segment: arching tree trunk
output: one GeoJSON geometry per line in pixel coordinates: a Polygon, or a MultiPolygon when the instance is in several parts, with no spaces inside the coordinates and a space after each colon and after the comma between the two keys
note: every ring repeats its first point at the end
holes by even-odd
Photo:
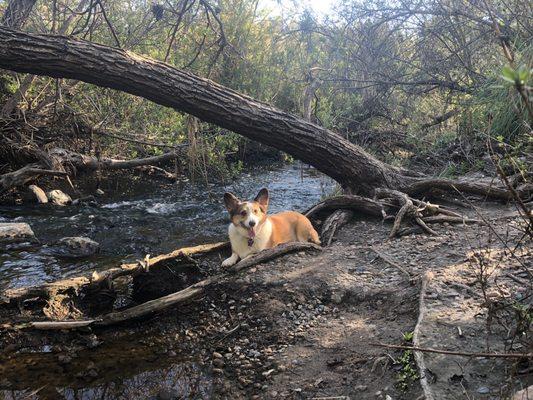
{"type": "Polygon", "coordinates": [[[231,130],[249,138],[284,151],[322,171],[353,191],[370,194],[375,187],[402,188],[413,180],[399,169],[381,162],[360,148],[333,132],[229,89],[211,81],[172,67],[167,64],[139,56],[126,51],[66,37],[50,35],[38,35],[14,31],[6,28],[0,28],[0,67],[16,71],[62,78],[76,79],[138,95],[165,106],[189,113],[203,120],[231,130]]]}
{"type": "MultiPolygon", "coordinates": [[[[376,189],[392,189],[412,195],[428,193],[435,187],[441,190],[469,192],[500,199],[511,199],[509,190],[476,183],[440,179],[433,180],[387,164],[380,161],[357,146],[333,132],[216,83],[158,61],[150,59],[119,49],[62,36],[30,34],[0,27],[0,67],[10,70],[54,77],[75,79],[101,86],[115,89],[146,98],[156,103],[186,112],[200,119],[228,129],[254,140],[284,151],[313,166],[336,180],[349,192],[374,196],[376,189]]],[[[530,187],[516,190],[519,195],[530,196],[530,187]]]]}

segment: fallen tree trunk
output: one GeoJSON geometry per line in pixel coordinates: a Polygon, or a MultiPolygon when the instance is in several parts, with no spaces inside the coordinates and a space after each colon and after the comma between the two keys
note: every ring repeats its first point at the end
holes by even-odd
{"type": "Polygon", "coordinates": [[[233,274],[249,268],[254,265],[270,260],[291,252],[305,250],[321,250],[321,247],[313,243],[295,242],[290,242],[263,251],[243,260],[231,267],[225,272],[210,277],[177,292],[141,304],[124,310],[112,312],[104,315],[98,319],[85,320],[75,321],[47,321],[31,322],[14,326],[5,325],[4,328],[22,329],[27,328],[50,330],[72,329],[90,326],[99,326],[103,327],[117,324],[147,316],[163,311],[172,306],[185,303],[205,293],[205,289],[215,284],[222,283],[231,278],[233,274]]]}
{"type": "Polygon", "coordinates": [[[79,171],[109,170],[124,169],[128,169],[142,166],[158,164],[170,161],[177,158],[177,153],[171,152],[157,156],[128,160],[123,160],[104,157],[100,158],[94,157],[59,148],[55,148],[50,151],[50,156],[56,159],[64,166],[72,166],[79,171]]]}
{"type": "Polygon", "coordinates": [[[212,244],[206,244],[190,247],[181,248],[169,253],[156,256],[151,259],[148,255],[143,262],[128,263],[99,272],[95,272],[91,275],[74,277],[52,282],[37,286],[9,289],[0,295],[0,302],[7,303],[18,302],[32,298],[46,299],[56,295],[74,291],[74,293],[86,287],[97,285],[101,282],[108,279],[112,280],[122,276],[134,275],[143,271],[163,261],[183,257],[189,257],[192,255],[203,254],[224,249],[229,246],[229,242],[220,242],[212,244]]]}
{"type": "Polygon", "coordinates": [[[353,191],[369,193],[376,187],[400,187],[413,181],[406,171],[383,163],[339,135],[296,116],[277,109],[208,80],[172,67],[165,63],[142,57],[123,50],[61,36],[31,34],[0,28],[0,67],[19,72],[24,72],[61,78],[71,78],[141,96],[162,105],[186,112],[206,121],[228,129],[265,144],[287,152],[322,171],[353,191]]]}
{"type": "MultiPolygon", "coordinates": [[[[432,191],[435,187],[447,191],[460,190],[493,198],[508,200],[513,196],[505,189],[497,189],[489,185],[466,183],[450,180],[434,180],[382,162],[338,134],[291,114],[282,111],[218,84],[162,62],[140,56],[124,50],[62,36],[30,34],[0,27],[0,67],[14,71],[63,78],[75,79],[141,96],[156,103],[182,111],[262,143],[284,151],[313,166],[336,180],[350,193],[359,193],[372,196],[376,188],[394,189],[412,195],[432,191]]],[[[522,197],[532,195],[526,188],[517,193],[522,197]]]]}

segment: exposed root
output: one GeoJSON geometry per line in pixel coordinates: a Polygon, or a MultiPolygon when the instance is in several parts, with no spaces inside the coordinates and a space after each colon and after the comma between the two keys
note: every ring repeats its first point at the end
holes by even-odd
{"type": "MultiPolygon", "coordinates": [[[[505,200],[513,200],[513,194],[506,188],[498,187],[482,183],[466,181],[445,179],[435,178],[437,179],[426,179],[417,181],[402,189],[408,195],[413,196],[427,194],[436,190],[452,192],[461,192],[467,194],[473,194],[492,199],[505,200]]],[[[516,189],[516,194],[519,198],[524,199],[530,198],[532,194],[529,186],[516,189]]]]}
{"type": "Polygon", "coordinates": [[[321,211],[335,209],[348,209],[372,216],[384,217],[387,205],[382,202],[356,195],[342,195],[329,198],[319,203],[312,207],[304,213],[309,218],[313,218],[321,211]]]}
{"type": "Polygon", "coordinates": [[[400,229],[402,221],[407,217],[412,217],[414,218],[419,217],[419,212],[417,208],[414,204],[412,200],[404,193],[395,190],[387,189],[377,189],[376,192],[376,198],[389,198],[391,199],[400,205],[400,209],[396,215],[391,231],[389,235],[389,239],[395,237],[400,229]]]}
{"type": "Polygon", "coordinates": [[[330,245],[337,230],[351,220],[353,216],[353,211],[349,210],[344,210],[340,209],[333,212],[325,221],[322,226],[321,233],[321,241],[324,246],[328,246],[330,245]]]}
{"type": "Polygon", "coordinates": [[[436,232],[427,226],[423,219],[416,215],[414,219],[416,222],[426,233],[436,236],[438,235],[437,232],[436,232]]]}
{"type": "Polygon", "coordinates": [[[397,204],[400,208],[394,220],[393,226],[389,236],[391,238],[411,233],[417,233],[420,231],[415,228],[401,230],[401,224],[406,218],[410,218],[420,227],[422,231],[432,235],[438,234],[426,224],[431,223],[440,222],[463,223],[470,223],[479,222],[476,220],[471,220],[453,211],[431,203],[413,199],[403,192],[389,189],[376,189],[376,198],[385,199],[389,199],[397,204]]]}
{"type": "Polygon", "coordinates": [[[383,220],[394,219],[389,238],[414,233],[424,232],[431,235],[437,235],[437,232],[427,225],[431,223],[483,223],[476,219],[472,219],[439,205],[413,198],[403,192],[385,188],[375,189],[375,199],[354,195],[346,195],[336,196],[325,200],[310,208],[305,214],[308,218],[314,218],[321,212],[328,210],[335,210],[324,222],[321,234],[322,241],[326,246],[331,243],[334,233],[351,218],[351,214],[341,210],[349,210],[369,215],[382,217],[383,220]],[[407,220],[412,221],[417,226],[402,229],[402,223],[407,220]],[[399,211],[394,214],[395,209],[399,211]]]}
{"type": "Polygon", "coordinates": [[[484,222],[476,219],[472,219],[462,216],[457,217],[445,215],[439,215],[437,216],[424,217],[423,220],[426,223],[453,223],[476,224],[484,224],[484,222]]]}

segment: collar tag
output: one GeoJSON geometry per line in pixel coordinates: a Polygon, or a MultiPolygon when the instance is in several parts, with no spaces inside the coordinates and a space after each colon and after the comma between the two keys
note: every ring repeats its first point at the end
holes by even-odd
{"type": "Polygon", "coordinates": [[[250,238],[248,238],[248,242],[247,243],[249,247],[253,246],[254,242],[254,239],[250,238]]]}

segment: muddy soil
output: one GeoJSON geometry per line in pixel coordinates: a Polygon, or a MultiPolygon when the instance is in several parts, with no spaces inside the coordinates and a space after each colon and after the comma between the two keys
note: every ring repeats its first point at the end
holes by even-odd
{"type": "MultiPolygon", "coordinates": [[[[514,208],[489,203],[482,211],[484,218],[491,218],[491,226],[470,225],[466,226],[435,225],[438,236],[415,235],[387,241],[391,223],[357,217],[340,231],[332,245],[321,252],[296,253],[257,266],[238,276],[234,282],[214,287],[202,298],[161,315],[112,329],[59,333],[1,331],[0,388],[4,399],[40,398],[127,399],[131,398],[312,399],[417,399],[423,396],[412,355],[405,351],[378,347],[375,343],[408,344],[417,320],[421,275],[428,271],[434,274],[426,293],[427,313],[421,325],[421,346],[468,352],[528,352],[531,332],[517,331],[516,321],[505,304],[527,304],[529,279],[525,272],[532,267],[531,243],[524,240],[514,208]]],[[[533,384],[532,367],[525,362],[490,358],[469,358],[447,355],[425,354],[426,374],[435,399],[507,399],[514,391],[533,384]]]]}

